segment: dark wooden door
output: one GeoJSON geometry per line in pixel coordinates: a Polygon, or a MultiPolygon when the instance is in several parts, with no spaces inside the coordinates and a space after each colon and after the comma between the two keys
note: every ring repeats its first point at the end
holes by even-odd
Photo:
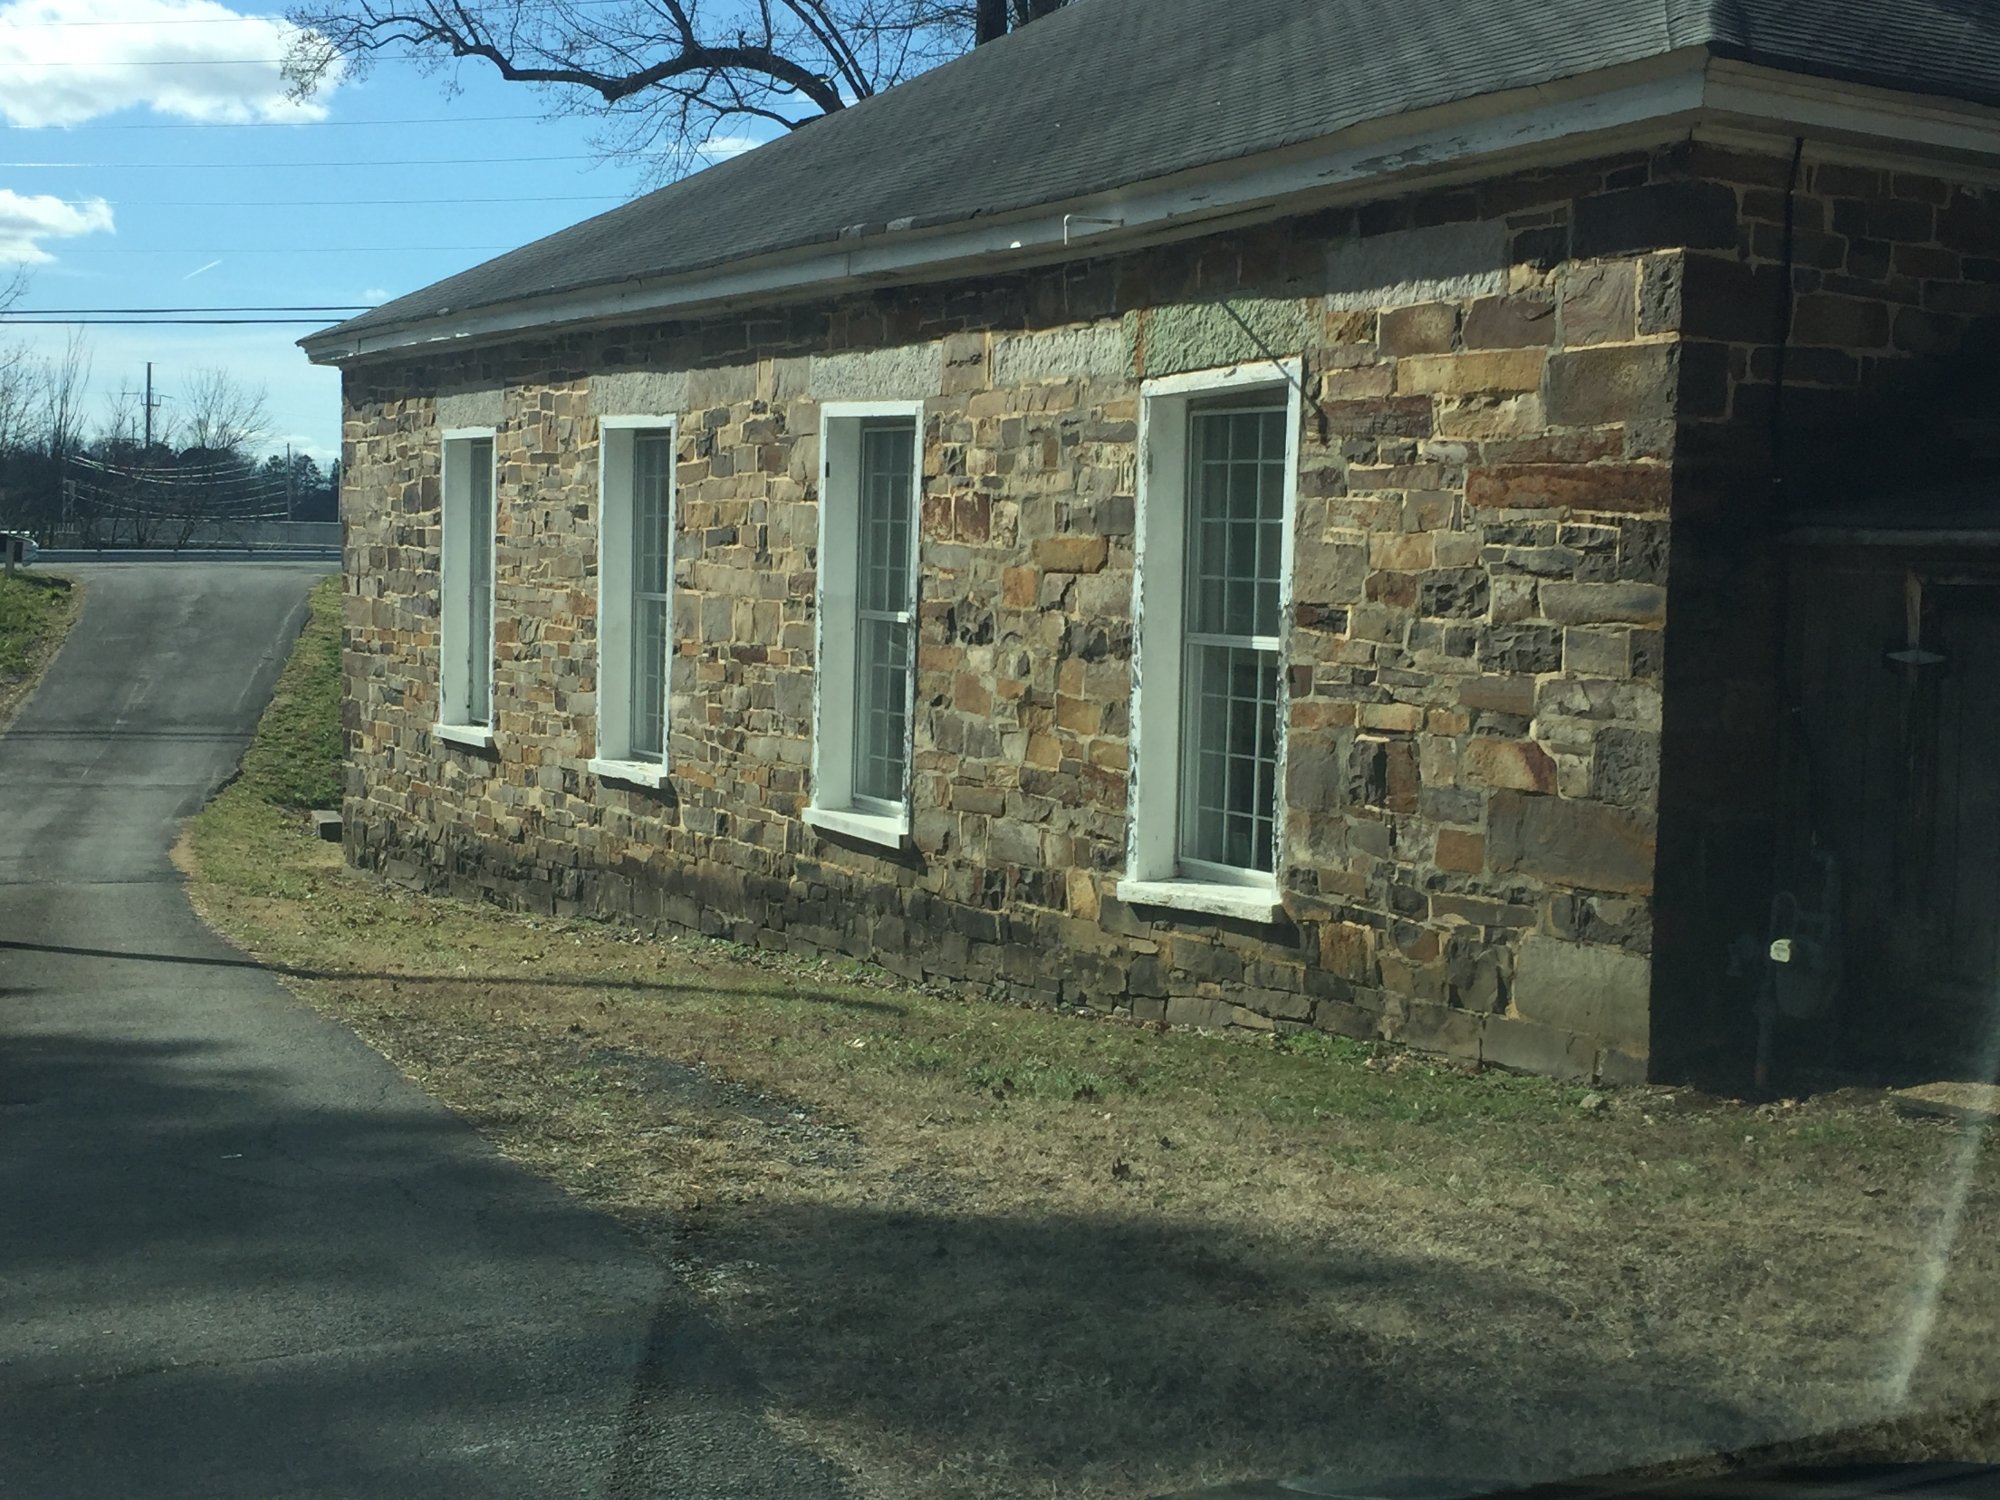
{"type": "Polygon", "coordinates": [[[1919,971],[1943,991],[1963,998],[1968,1021],[1984,1022],[2000,979],[2000,583],[1944,583],[1926,588],[1926,618],[1946,659],[1936,693],[1935,776],[1924,841],[1914,853],[1920,864],[1914,872],[1927,940],[1919,971]]]}
{"type": "Polygon", "coordinates": [[[1836,1023],[1849,1058],[1955,1074],[1977,1067],[1992,1049],[1996,1006],[2000,1004],[2000,577],[1969,576],[1958,560],[1859,553],[1803,557],[1795,577],[1793,650],[1804,758],[1797,760],[1791,840],[1831,853],[1839,871],[1845,972],[1836,1023]]]}

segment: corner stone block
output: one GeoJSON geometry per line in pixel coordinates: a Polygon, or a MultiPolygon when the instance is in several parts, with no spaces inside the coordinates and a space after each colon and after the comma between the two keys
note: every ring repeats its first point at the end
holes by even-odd
{"type": "Polygon", "coordinates": [[[1574,889],[1651,894],[1657,849],[1655,832],[1649,821],[1624,810],[1596,803],[1500,790],[1489,800],[1488,863],[1495,875],[1516,873],[1574,889]]]}
{"type": "Polygon", "coordinates": [[[1501,1016],[1489,1016],[1485,1021],[1480,1040],[1480,1061],[1490,1066],[1570,1080],[1587,1080],[1593,1076],[1598,1052],[1590,1039],[1542,1025],[1501,1016]]]}
{"type": "Polygon", "coordinates": [[[1735,191],[1726,184],[1693,180],[1657,183],[1585,197],[1576,202],[1571,253],[1581,259],[1676,247],[1695,249],[1727,249],[1737,244],[1738,208],[1735,191]]]}
{"type": "Polygon", "coordinates": [[[1612,624],[1659,625],[1665,621],[1666,589],[1660,585],[1636,583],[1581,583],[1552,581],[1541,584],[1539,594],[1544,617],[1564,625],[1612,624]]]}
{"type": "Polygon", "coordinates": [[[1618,423],[1673,419],[1677,370],[1677,346],[1672,343],[1612,345],[1556,353],[1549,358],[1543,397],[1548,421],[1555,426],[1597,426],[1618,423]]]}
{"type": "Polygon", "coordinates": [[[1591,1037],[1603,1044],[1643,1054],[1650,1032],[1651,962],[1644,956],[1618,949],[1572,942],[1538,933],[1524,938],[1517,955],[1512,997],[1514,1008],[1523,1019],[1591,1037]]]}
{"type": "Polygon", "coordinates": [[[1611,629],[1570,628],[1564,631],[1563,671],[1575,676],[1621,680],[1632,676],[1631,632],[1623,630],[1611,629]]]}
{"type": "Polygon", "coordinates": [[[1630,342],[1637,331],[1637,274],[1634,262],[1624,261],[1572,269],[1564,283],[1562,307],[1563,339],[1566,346],[1573,347],[1630,342]]]}

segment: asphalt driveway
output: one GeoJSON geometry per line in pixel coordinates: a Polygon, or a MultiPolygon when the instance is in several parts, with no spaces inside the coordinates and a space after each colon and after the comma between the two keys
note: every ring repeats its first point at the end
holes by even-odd
{"type": "Polygon", "coordinates": [[[232,770],[300,624],[315,565],[181,563],[76,567],[87,601],[67,645],[0,745],[0,1496],[814,1496],[840,1493],[832,1472],[774,1437],[759,1415],[755,1387],[663,1270],[615,1225],[505,1162],[344,1029],[323,1020],[196,922],[166,855],[177,827],[232,770]]]}

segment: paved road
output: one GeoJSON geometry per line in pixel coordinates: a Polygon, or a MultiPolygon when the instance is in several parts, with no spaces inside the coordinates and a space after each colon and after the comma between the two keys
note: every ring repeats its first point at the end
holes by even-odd
{"type": "Polygon", "coordinates": [[[830,1472],[775,1440],[757,1415],[754,1391],[674,1285],[615,1225],[508,1165],[343,1029],[319,1018],[195,922],[166,856],[176,825],[226,777],[250,732],[321,569],[284,564],[180,564],[69,569],[88,586],[84,612],[49,675],[0,744],[0,1497],[92,1497],[822,1496],[839,1492],[830,1472]]]}

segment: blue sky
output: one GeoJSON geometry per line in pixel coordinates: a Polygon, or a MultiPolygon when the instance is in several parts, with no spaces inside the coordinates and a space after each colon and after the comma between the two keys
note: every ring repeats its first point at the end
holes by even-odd
{"type": "MultiPolygon", "coordinates": [[[[0,0],[0,277],[25,262],[31,284],[17,310],[368,304],[401,294],[629,199],[648,185],[641,165],[598,160],[586,119],[546,117],[554,99],[527,86],[504,84],[469,64],[443,75],[392,59],[324,90],[304,108],[288,100],[277,64],[284,45],[283,24],[268,12],[235,12],[211,0],[0,0]]],[[[325,459],[338,455],[338,375],[309,366],[294,342],[308,327],[147,327],[90,328],[91,410],[143,384],[148,359],[169,420],[177,391],[197,369],[219,367],[267,391],[270,450],[292,444],[325,459]]],[[[68,335],[64,328],[9,326],[0,336],[54,351],[68,335]]]]}

